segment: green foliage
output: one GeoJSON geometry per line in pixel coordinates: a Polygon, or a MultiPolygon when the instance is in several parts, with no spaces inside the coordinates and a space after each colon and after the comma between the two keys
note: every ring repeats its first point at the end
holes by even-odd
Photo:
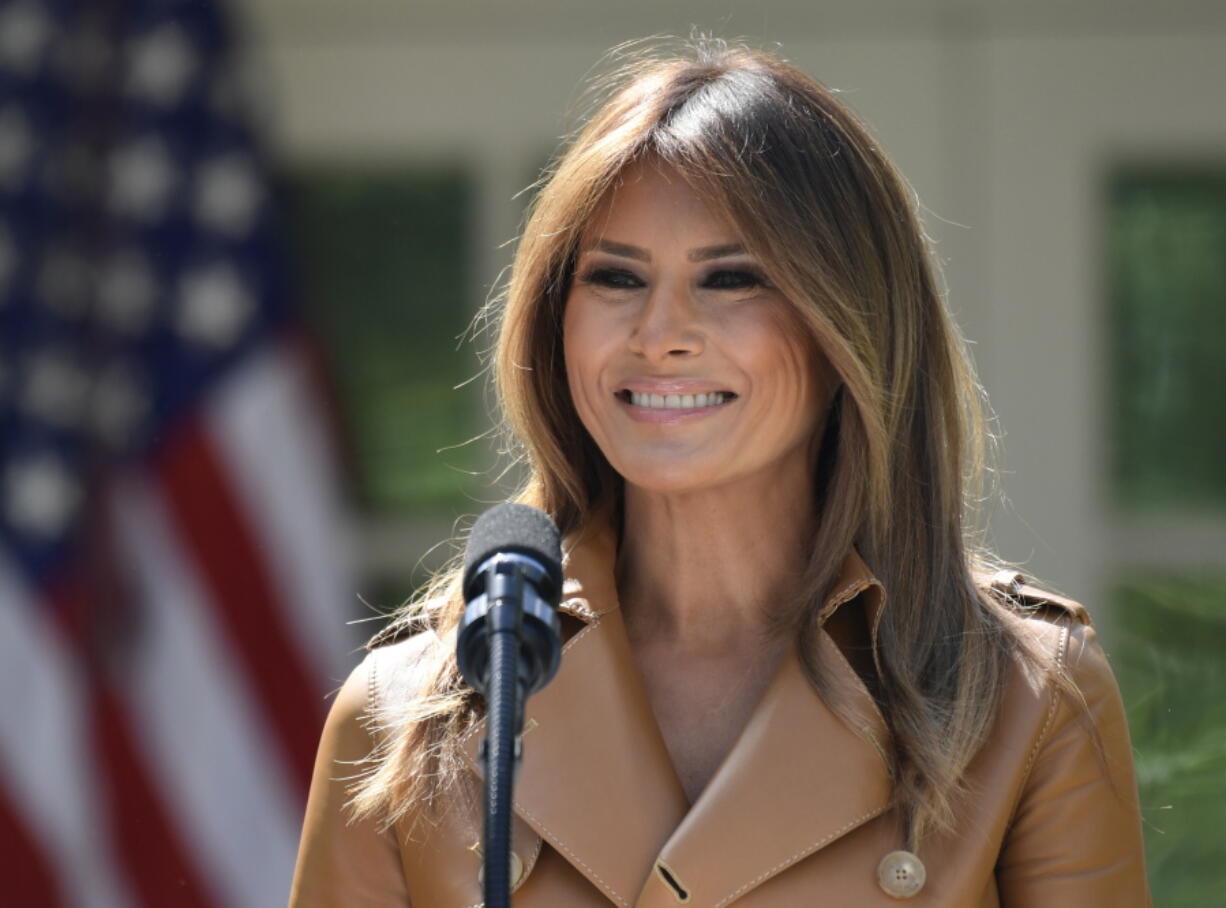
{"type": "Polygon", "coordinates": [[[1123,174],[1112,184],[1106,258],[1111,308],[1111,435],[1113,500],[1127,512],[1222,512],[1226,507],[1226,398],[1221,394],[1226,377],[1226,173],[1143,171],[1123,174]]]}
{"type": "Polygon", "coordinates": [[[1116,592],[1116,626],[1111,655],[1128,711],[1135,753],[1151,883],[1155,904],[1167,908],[1197,908],[1218,903],[1226,889],[1226,706],[1226,576],[1151,575],[1121,583],[1116,592]]]}

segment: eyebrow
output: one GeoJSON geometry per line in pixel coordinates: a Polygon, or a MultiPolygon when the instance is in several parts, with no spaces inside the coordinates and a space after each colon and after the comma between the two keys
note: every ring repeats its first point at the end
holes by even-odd
{"type": "MultiPolygon", "coordinates": [[[[633,245],[602,239],[593,243],[590,248],[616,255],[646,262],[651,262],[651,253],[645,249],[633,245]]],[[[742,244],[735,243],[691,249],[687,254],[687,259],[692,262],[707,261],[733,255],[743,254],[747,251],[742,244]]]]}

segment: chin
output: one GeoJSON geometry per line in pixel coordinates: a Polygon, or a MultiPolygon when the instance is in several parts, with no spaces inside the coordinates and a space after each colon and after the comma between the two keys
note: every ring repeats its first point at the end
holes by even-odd
{"type": "Polygon", "coordinates": [[[638,464],[626,470],[618,470],[626,483],[644,491],[661,494],[677,494],[698,492],[717,487],[727,482],[728,477],[719,475],[707,465],[699,465],[691,463],[645,464],[638,464]]]}

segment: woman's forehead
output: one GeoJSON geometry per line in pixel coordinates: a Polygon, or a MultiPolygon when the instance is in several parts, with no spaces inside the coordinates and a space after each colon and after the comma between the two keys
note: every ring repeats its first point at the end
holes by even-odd
{"type": "Polygon", "coordinates": [[[610,229],[657,228],[681,220],[690,225],[701,223],[715,241],[739,242],[739,232],[725,212],[695,188],[682,172],[670,164],[653,159],[629,163],[617,176],[609,189],[596,205],[580,233],[582,246],[586,247],[605,236],[610,229]]]}

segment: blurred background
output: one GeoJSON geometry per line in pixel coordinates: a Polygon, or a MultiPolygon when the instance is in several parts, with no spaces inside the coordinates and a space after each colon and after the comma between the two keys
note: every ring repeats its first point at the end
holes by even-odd
{"type": "Polygon", "coordinates": [[[1220,905],[1226,876],[1226,286],[1226,7],[1215,0],[779,0],[601,4],[540,0],[247,0],[0,0],[0,692],[0,869],[6,906],[264,906],[284,903],[325,698],[360,658],[359,645],[450,550],[434,546],[501,495],[478,353],[489,339],[460,340],[507,264],[530,184],[569,128],[580,85],[607,48],[629,39],[700,28],[775,49],[835,89],[870,124],[913,185],[1005,439],[993,544],[1032,575],[1088,603],[1122,685],[1133,731],[1152,883],[1157,906],[1220,905]]]}

